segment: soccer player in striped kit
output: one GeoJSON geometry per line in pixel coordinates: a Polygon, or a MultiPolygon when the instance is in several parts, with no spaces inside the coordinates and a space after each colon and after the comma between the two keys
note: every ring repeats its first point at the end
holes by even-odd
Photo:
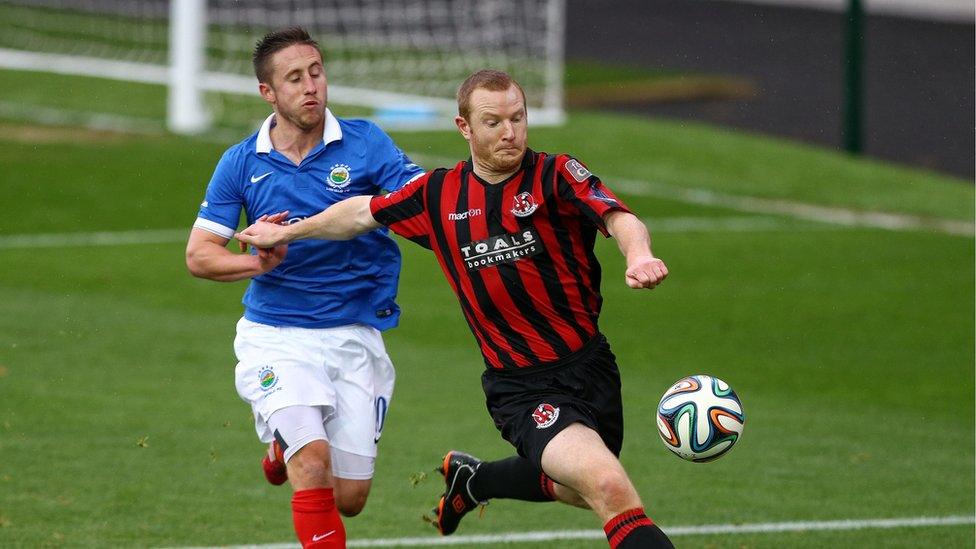
{"type": "Polygon", "coordinates": [[[623,432],[620,378],[615,359],[597,324],[602,300],[600,293],[601,268],[593,251],[597,231],[615,238],[626,261],[625,284],[634,289],[653,288],[667,277],[667,266],[652,254],[647,228],[609,189],[578,160],[567,155],[536,152],[527,148],[527,113],[523,89],[503,71],[483,70],[472,75],[459,87],[457,127],[470,146],[471,158],[450,169],[436,169],[397,191],[383,196],[350,198],[306,220],[287,226],[258,221],[236,237],[262,249],[305,238],[345,239],[383,225],[435,253],[488,366],[481,377],[489,411],[502,436],[516,448],[518,456],[487,463],[461,452],[449,451],[441,466],[447,484],[432,520],[442,535],[452,534],[465,514],[492,498],[510,498],[531,501],[559,501],[591,510],[601,519],[611,548],[672,547],[668,538],[645,514],[643,503],[619,461],[623,432]]]}

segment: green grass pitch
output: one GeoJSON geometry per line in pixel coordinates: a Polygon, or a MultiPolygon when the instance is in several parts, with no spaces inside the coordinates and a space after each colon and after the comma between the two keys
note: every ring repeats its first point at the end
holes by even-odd
{"type": "MultiPolygon", "coordinates": [[[[621,193],[654,231],[654,248],[673,274],[655,291],[634,293],[622,283],[622,261],[612,239],[597,243],[604,268],[602,325],[618,357],[623,377],[627,432],[622,458],[653,517],[662,527],[910,517],[974,516],[974,242],[971,236],[847,227],[770,215],[770,224],[747,230],[708,230],[708,222],[760,217],[727,208],[621,193]],[[654,410],[661,393],[674,379],[703,371],[730,381],[742,399],[747,418],[743,439],[729,455],[709,464],[685,463],[664,450],[655,431],[654,410]],[[699,220],[705,229],[666,229],[674,218],[699,220]]],[[[232,337],[245,283],[224,284],[194,279],[184,270],[182,241],[104,246],[21,247],[9,243],[11,235],[189,229],[214,164],[227,144],[168,136],[115,135],[29,125],[22,121],[0,123],[0,181],[6,212],[0,224],[0,547],[173,547],[292,542],[288,489],[265,484],[249,410],[234,392],[232,337]]],[[[973,222],[973,186],[962,181],[752,136],[688,124],[578,112],[565,128],[530,130],[532,147],[575,153],[609,184],[626,179],[859,210],[873,210],[973,222]]],[[[381,445],[373,494],[362,516],[346,521],[350,539],[435,536],[421,518],[443,489],[432,472],[444,450],[457,447],[489,459],[511,454],[486,415],[479,380],[483,363],[431,254],[405,241],[401,326],[385,336],[400,377],[381,445]],[[429,478],[414,487],[411,477],[423,471],[429,478]]],[[[972,523],[953,526],[676,537],[677,547],[974,547],[972,523]]],[[[482,517],[466,517],[459,535],[600,528],[590,514],[563,506],[494,501],[482,517]]],[[[420,159],[459,159],[467,153],[459,135],[433,132],[395,135],[402,147],[420,159]]],[[[27,98],[22,87],[0,86],[0,102],[43,103],[79,84],[63,78],[27,98]]],[[[90,81],[85,86],[149,102],[142,86],[127,95],[121,84],[90,81]]],[[[558,547],[605,547],[599,540],[559,542],[558,547]]],[[[162,116],[147,104],[125,106],[143,117],[162,116]]],[[[25,73],[0,73],[0,82],[18,81],[25,73]]],[[[93,110],[112,108],[93,99],[93,110]]]]}

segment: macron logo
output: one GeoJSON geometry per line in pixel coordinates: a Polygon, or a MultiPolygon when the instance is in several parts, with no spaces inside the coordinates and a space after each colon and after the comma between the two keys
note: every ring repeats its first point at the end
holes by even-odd
{"type": "Polygon", "coordinates": [[[336,530],[332,530],[332,531],[319,535],[313,535],[312,540],[313,543],[320,541],[328,537],[336,532],[336,530]]]}
{"type": "Polygon", "coordinates": [[[479,208],[472,208],[467,211],[458,213],[452,212],[448,214],[448,220],[457,221],[464,220],[471,217],[482,215],[482,210],[479,208]]]}
{"type": "Polygon", "coordinates": [[[254,176],[253,174],[250,178],[250,182],[253,183],[257,183],[273,173],[273,171],[271,171],[259,176],[254,176]]]}

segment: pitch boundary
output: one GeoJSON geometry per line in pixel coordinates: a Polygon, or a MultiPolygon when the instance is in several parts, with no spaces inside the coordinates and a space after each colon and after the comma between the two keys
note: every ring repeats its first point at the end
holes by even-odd
{"type": "MultiPolygon", "coordinates": [[[[189,234],[190,228],[180,229],[138,230],[22,234],[0,235],[0,250],[78,247],[94,247],[147,244],[165,244],[185,242],[189,234]]],[[[808,224],[801,226],[794,222],[781,218],[753,216],[699,217],[668,217],[644,219],[653,233],[716,232],[742,232],[830,230],[843,230],[842,227],[819,224],[808,224]]]]}
{"type": "MultiPolygon", "coordinates": [[[[824,206],[781,199],[772,199],[731,194],[699,188],[692,188],[650,181],[609,177],[615,190],[638,196],[660,198],[693,204],[724,208],[747,213],[767,215],[782,215],[805,220],[844,226],[865,227],[896,231],[931,231],[970,238],[976,237],[976,224],[967,221],[874,211],[861,211],[838,207],[824,206]]],[[[48,107],[31,107],[36,121],[47,124],[70,123],[101,130],[115,130],[154,135],[162,132],[161,124],[152,121],[119,115],[83,113],[48,107]]],[[[217,128],[202,139],[224,143],[240,138],[238,134],[217,128]]],[[[429,160],[430,165],[454,166],[456,159],[411,152],[412,158],[429,160]]],[[[16,104],[0,102],[0,112],[9,118],[17,112],[16,104]]],[[[12,117],[22,120],[31,118],[20,115],[12,117]]]]}
{"type": "Polygon", "coordinates": [[[17,234],[0,236],[0,249],[27,249],[50,248],[79,247],[94,247],[141,244],[166,244],[186,241],[189,235],[190,227],[182,229],[143,230],[56,233],[17,234]]]}
{"type": "MultiPolygon", "coordinates": [[[[650,181],[614,177],[610,174],[606,177],[614,191],[637,196],[663,199],[698,205],[724,208],[746,213],[768,215],[781,215],[799,219],[845,226],[874,228],[895,231],[933,231],[951,235],[973,238],[976,231],[976,224],[964,221],[876,211],[860,211],[837,207],[823,206],[781,199],[772,199],[731,194],[699,188],[692,188],[650,181]]],[[[437,156],[409,153],[413,158],[430,160],[429,164],[453,166],[457,161],[437,156]]]]}
{"type": "MultiPolygon", "coordinates": [[[[730,535],[814,531],[838,531],[872,529],[939,527],[976,524],[976,516],[957,516],[938,517],[912,517],[865,519],[850,519],[819,521],[797,521],[737,524],[718,524],[694,526],[677,526],[663,529],[669,536],[676,537],[726,534],[730,535]]],[[[457,535],[449,537],[411,537],[350,540],[346,547],[420,547],[503,543],[542,542],[560,540],[605,540],[605,533],[601,530],[566,530],[562,531],[545,531],[513,532],[485,535],[457,535]]],[[[259,545],[220,546],[224,549],[295,549],[298,543],[275,543],[259,545]]],[[[193,547],[184,549],[219,549],[216,547],[193,547]]]]}

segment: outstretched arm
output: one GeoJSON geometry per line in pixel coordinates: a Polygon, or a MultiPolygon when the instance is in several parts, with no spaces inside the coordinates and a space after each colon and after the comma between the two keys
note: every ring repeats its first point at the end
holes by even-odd
{"type": "Polygon", "coordinates": [[[226,248],[228,239],[199,228],[192,228],[186,248],[186,265],[192,276],[218,281],[231,282],[260,275],[277,267],[285,257],[288,247],[282,246],[270,249],[259,249],[257,255],[234,253],[226,248]]]}
{"type": "Polygon", "coordinates": [[[650,236],[644,223],[631,213],[616,210],[608,213],[604,218],[607,228],[612,236],[616,239],[621,252],[625,258],[627,267],[625,275],[625,281],[628,286],[635,289],[645,288],[652,289],[666,278],[669,272],[663,261],[654,257],[650,247],[650,236]]]}
{"type": "Polygon", "coordinates": [[[280,225],[259,221],[234,236],[241,241],[260,248],[269,248],[301,239],[347,240],[382,226],[373,217],[370,211],[370,196],[357,196],[342,201],[311,217],[289,225],[280,225]]]}

